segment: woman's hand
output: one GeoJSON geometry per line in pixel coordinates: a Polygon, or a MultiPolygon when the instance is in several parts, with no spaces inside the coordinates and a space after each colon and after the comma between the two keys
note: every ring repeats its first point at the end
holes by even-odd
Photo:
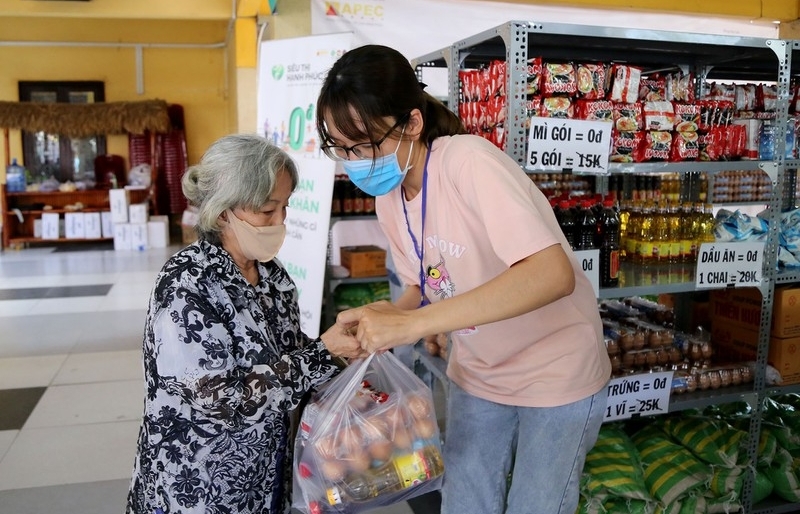
{"type": "Polygon", "coordinates": [[[394,347],[415,342],[422,336],[414,334],[412,319],[414,311],[404,310],[386,301],[382,301],[340,312],[337,318],[337,325],[356,327],[355,336],[360,344],[361,348],[371,353],[382,350],[387,350],[394,347]]]}
{"type": "Polygon", "coordinates": [[[355,327],[350,324],[342,324],[336,323],[320,336],[320,338],[328,351],[334,356],[349,359],[353,359],[362,358],[368,356],[369,352],[365,351],[355,336],[355,327]]]}

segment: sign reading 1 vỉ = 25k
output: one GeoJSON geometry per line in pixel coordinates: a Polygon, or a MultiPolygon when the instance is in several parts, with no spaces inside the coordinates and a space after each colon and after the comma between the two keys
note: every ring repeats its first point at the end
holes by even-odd
{"type": "Polygon", "coordinates": [[[718,242],[714,243],[703,243],[698,250],[695,283],[696,289],[705,289],[735,287],[757,287],[761,285],[764,248],[765,244],[761,242],[718,242]]]}
{"type": "Polygon", "coordinates": [[[531,117],[525,169],[532,171],[564,171],[605,174],[607,172],[612,124],[607,122],[551,118],[531,117]]]}
{"type": "Polygon", "coordinates": [[[664,414],[668,412],[672,383],[673,371],[644,373],[625,376],[610,380],[607,386],[607,398],[604,422],[646,415],[664,414]]]}

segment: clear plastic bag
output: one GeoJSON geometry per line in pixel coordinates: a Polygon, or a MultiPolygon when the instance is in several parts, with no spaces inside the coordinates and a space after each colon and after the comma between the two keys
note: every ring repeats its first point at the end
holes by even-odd
{"type": "Polygon", "coordinates": [[[403,501],[441,488],[444,469],[440,435],[430,389],[390,352],[382,352],[352,363],[313,397],[304,410],[295,442],[293,508],[307,514],[340,513],[352,514],[403,501]]]}

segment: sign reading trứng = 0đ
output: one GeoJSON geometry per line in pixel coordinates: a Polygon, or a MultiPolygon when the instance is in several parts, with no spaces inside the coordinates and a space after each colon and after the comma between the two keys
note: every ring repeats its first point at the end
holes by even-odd
{"type": "Polygon", "coordinates": [[[532,171],[560,171],[603,174],[607,173],[611,138],[612,124],[607,122],[552,118],[531,117],[525,169],[532,171]]]}
{"type": "Polygon", "coordinates": [[[664,414],[668,412],[672,385],[673,371],[646,373],[629,375],[622,377],[611,379],[607,385],[607,398],[604,422],[648,415],[664,414]]]}

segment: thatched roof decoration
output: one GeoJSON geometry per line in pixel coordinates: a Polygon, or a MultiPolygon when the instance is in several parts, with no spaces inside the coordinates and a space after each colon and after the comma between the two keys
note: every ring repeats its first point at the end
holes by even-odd
{"type": "Polygon", "coordinates": [[[142,134],[149,130],[155,132],[168,132],[170,125],[167,102],[160,100],[148,100],[144,101],[91,103],[85,104],[17,102],[0,102],[0,128],[20,129],[31,132],[44,131],[50,133],[79,138],[97,135],[122,134],[142,134]]]}

